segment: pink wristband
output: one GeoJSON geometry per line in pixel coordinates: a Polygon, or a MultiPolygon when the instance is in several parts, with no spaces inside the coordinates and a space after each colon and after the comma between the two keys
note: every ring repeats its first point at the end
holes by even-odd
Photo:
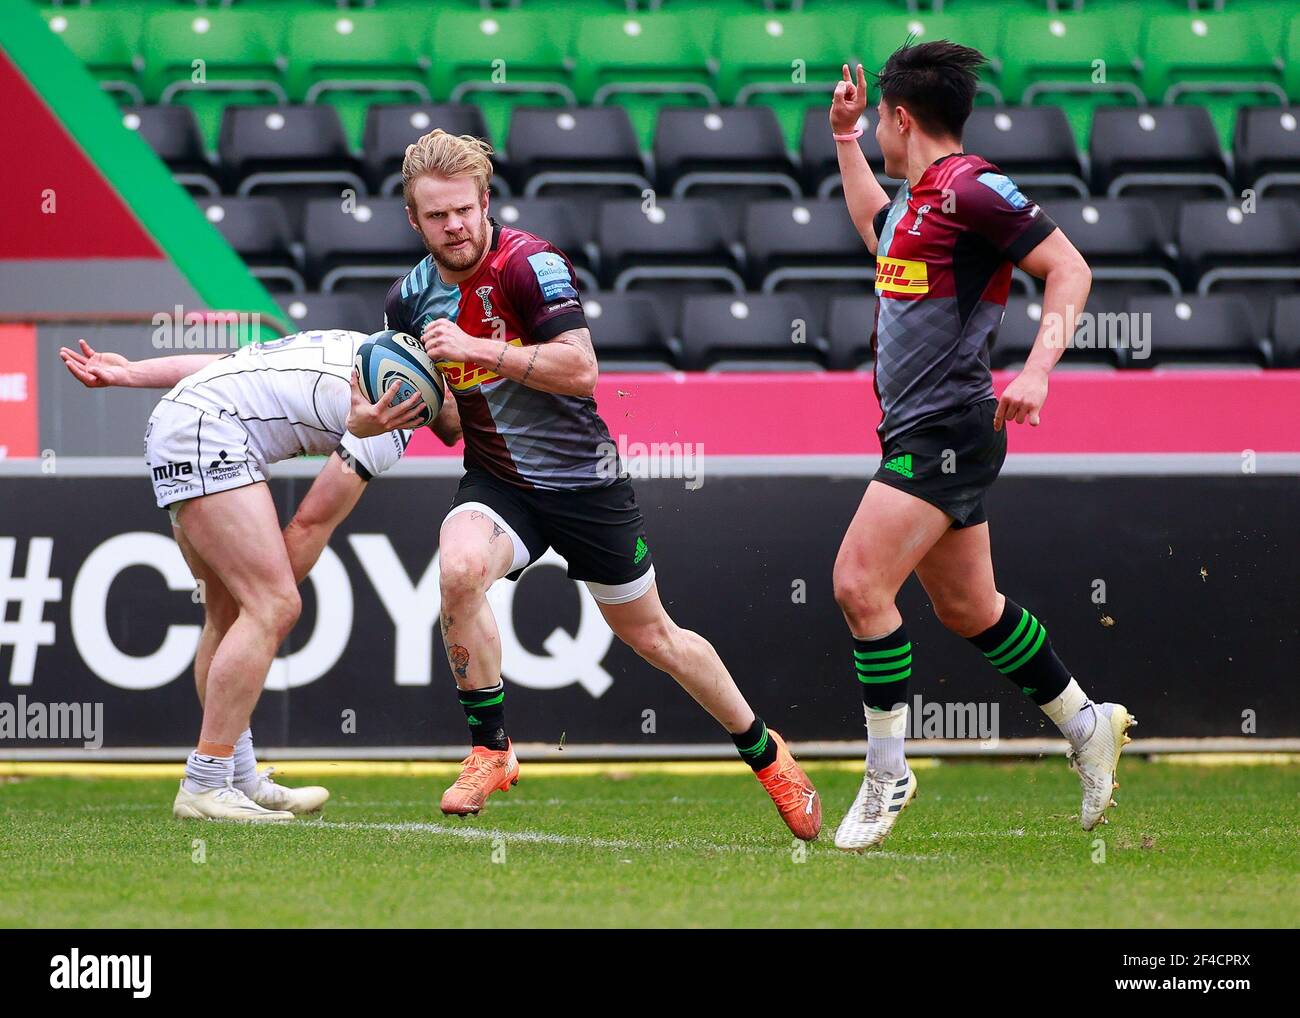
{"type": "Polygon", "coordinates": [[[851,133],[845,134],[837,134],[833,133],[833,138],[836,142],[847,141],[853,141],[860,137],[863,133],[863,127],[857,126],[851,133]]]}

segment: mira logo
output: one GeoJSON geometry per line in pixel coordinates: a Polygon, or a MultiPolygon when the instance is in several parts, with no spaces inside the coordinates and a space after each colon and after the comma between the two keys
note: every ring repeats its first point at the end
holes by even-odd
{"type": "Polygon", "coordinates": [[[878,257],[875,284],[876,292],[884,292],[910,294],[928,292],[928,275],[926,263],[921,261],[883,257],[878,257]]]}
{"type": "Polygon", "coordinates": [[[130,989],[134,998],[148,998],[151,993],[151,955],[81,955],[78,949],[73,948],[68,955],[55,955],[51,960],[50,986],[54,989],[130,989]]]}
{"type": "Polygon", "coordinates": [[[152,475],[155,480],[168,480],[192,476],[193,468],[189,461],[180,463],[167,463],[153,468],[152,475]]]}

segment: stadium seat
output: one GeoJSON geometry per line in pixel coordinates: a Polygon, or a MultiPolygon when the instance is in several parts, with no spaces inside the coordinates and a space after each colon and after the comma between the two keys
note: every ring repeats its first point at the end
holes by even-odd
{"type": "Polygon", "coordinates": [[[1124,366],[1136,368],[1184,364],[1227,366],[1268,366],[1269,350],[1259,334],[1247,301],[1236,295],[1187,296],[1180,297],[1136,297],[1129,300],[1125,309],[1131,313],[1150,316],[1150,352],[1147,358],[1136,356],[1127,359],[1124,366]]]}
{"type": "Polygon", "coordinates": [[[1116,31],[1113,14],[1086,10],[1061,13],[1019,13],[1003,22],[1000,50],[1003,61],[1001,81],[1006,100],[1028,106],[1046,105],[1063,110],[1081,147],[1087,144],[1089,127],[1096,107],[1110,105],[1146,105],[1146,99],[1140,87],[1136,32],[1116,31]]]}
{"type": "Polygon", "coordinates": [[[272,290],[302,292],[306,290],[288,221],[278,200],[270,197],[249,197],[226,196],[197,200],[208,221],[213,224],[244,261],[252,275],[260,279],[272,290]]]}
{"type": "MultiPolygon", "coordinates": [[[[1129,324],[1127,320],[1116,323],[1124,330],[1118,343],[1110,320],[1101,325],[1101,315],[1122,311],[1123,305],[1090,297],[1085,310],[1093,316],[1091,324],[1078,323],[1070,345],[1058,363],[1058,370],[1112,368],[1124,363],[1127,352],[1123,345],[1129,338],[1129,324]]],[[[990,360],[994,370],[1018,369],[1026,362],[1042,324],[1042,298],[1038,296],[1013,295],[1008,298],[1003,317],[991,345],[990,360]]]]}
{"type": "Polygon", "coordinates": [[[842,199],[800,199],[796,200],[766,200],[751,202],[746,209],[744,221],[744,243],[748,256],[748,272],[751,283],[765,292],[772,292],[796,280],[803,289],[808,282],[831,283],[834,289],[861,293],[870,288],[870,281],[874,279],[874,259],[854,226],[842,199]]]}
{"type": "Polygon", "coordinates": [[[142,20],[139,12],[134,10],[60,7],[41,11],[49,27],[82,62],[104,91],[114,94],[120,101],[141,104],[144,100],[138,78],[145,64],[139,53],[142,20]]]}
{"type": "Polygon", "coordinates": [[[1300,198],[1300,106],[1288,106],[1283,108],[1269,107],[1244,108],[1239,112],[1234,139],[1234,160],[1238,190],[1253,188],[1259,196],[1300,198]]]}
{"type": "Polygon", "coordinates": [[[874,296],[837,296],[831,300],[825,331],[828,348],[828,361],[830,368],[838,370],[857,370],[869,368],[874,362],[874,352],[872,346],[872,336],[874,329],[876,302],[874,296]]]}
{"type": "Polygon", "coordinates": [[[703,38],[690,16],[661,11],[650,13],[597,15],[583,18],[579,23],[574,43],[574,86],[578,100],[585,104],[623,106],[629,113],[642,149],[651,149],[657,113],[661,107],[674,105],[713,106],[720,105],[714,88],[714,62],[710,54],[710,41],[703,38]]]}
{"type": "Polygon", "coordinates": [[[806,330],[810,310],[802,299],[794,294],[692,295],[683,302],[681,331],[683,366],[689,370],[817,370],[825,366],[825,350],[821,341],[806,330]]]}
{"type": "MultiPolygon", "coordinates": [[[[861,57],[866,71],[878,72],[892,53],[907,42],[921,43],[943,39],[952,40],[979,49],[990,61],[981,71],[976,103],[1002,104],[1005,100],[1000,83],[1002,64],[1000,53],[1002,12],[997,5],[958,5],[951,9],[945,5],[941,12],[920,11],[878,14],[870,8],[857,26],[858,31],[856,51],[861,57]]],[[[1021,11],[1008,15],[1013,23],[1020,19],[1021,11]]],[[[851,30],[854,26],[850,23],[845,29],[851,30]]]]}
{"type": "Polygon", "coordinates": [[[680,294],[691,292],[744,291],[735,251],[730,248],[718,206],[709,199],[663,199],[644,209],[641,200],[621,199],[603,202],[598,213],[598,242],[601,255],[600,275],[605,285],[619,291],[647,287],[672,290],[680,294]]]}
{"type": "Polygon", "coordinates": [[[506,143],[510,110],[517,105],[577,105],[571,81],[572,64],[566,53],[565,41],[571,23],[546,11],[482,11],[443,9],[430,26],[424,51],[435,54],[429,79],[434,98],[453,102],[472,101],[481,108],[492,138],[499,144],[506,143]]]}
{"type": "Polygon", "coordinates": [[[376,309],[382,308],[383,298],[392,282],[408,271],[427,254],[420,236],[410,227],[403,202],[399,197],[359,199],[354,209],[343,211],[337,199],[313,199],[306,204],[303,234],[305,264],[309,279],[321,291],[328,293],[344,290],[358,291],[368,296],[376,309]]]}
{"type": "Polygon", "coordinates": [[[1138,109],[1099,107],[1094,116],[1089,150],[1094,192],[1112,197],[1123,195],[1149,197],[1160,205],[1162,214],[1172,221],[1175,203],[1187,198],[1233,197],[1222,148],[1208,113],[1199,107],[1157,107],[1138,109]]]}
{"type": "Polygon", "coordinates": [[[978,153],[995,164],[1036,200],[1041,203],[1057,196],[1087,197],[1090,191],[1082,178],[1083,173],[1075,138],[1064,113],[1058,107],[984,107],[975,109],[967,122],[962,140],[965,151],[978,153]]]}
{"type": "Polygon", "coordinates": [[[1179,213],[1178,238],[1181,271],[1187,287],[1201,294],[1231,292],[1246,296],[1257,327],[1265,331],[1272,297],[1300,291],[1300,205],[1287,199],[1260,200],[1249,213],[1238,204],[1213,201],[1184,202],[1179,213]]]}
{"type": "Polygon", "coordinates": [[[1147,18],[1142,49],[1142,84],[1150,99],[1168,104],[1190,102],[1209,111],[1225,146],[1231,144],[1233,122],[1239,106],[1269,102],[1285,106],[1288,101],[1283,85],[1280,23],[1251,13],[1218,12],[1211,14],[1185,11],[1181,13],[1156,13],[1147,18]]]}
{"type": "Polygon", "coordinates": [[[1163,292],[1178,295],[1182,289],[1176,274],[1173,249],[1157,207],[1150,201],[1138,198],[1090,198],[1048,201],[1045,206],[1047,212],[1086,259],[1093,275],[1093,292],[1126,297],[1142,293],[1163,292]]]}
{"type": "Polygon", "coordinates": [[[800,197],[801,193],[776,115],[770,108],[760,106],[711,109],[661,108],[655,136],[654,157],[657,184],[661,192],[671,192],[673,197],[700,196],[734,202],[747,199],[778,196],[800,197]]]}
{"type": "Polygon", "coordinates": [[[518,228],[545,238],[569,258],[577,275],[580,290],[595,290],[599,287],[593,270],[598,261],[595,240],[595,217],[574,199],[546,197],[528,198],[509,197],[490,203],[490,213],[501,225],[518,228]]]}
{"type": "Polygon", "coordinates": [[[1276,366],[1290,368],[1300,368],[1300,295],[1290,295],[1277,298],[1274,302],[1269,332],[1276,366]]]}
{"type": "Polygon", "coordinates": [[[769,107],[775,112],[787,149],[795,149],[807,113],[818,110],[825,125],[828,98],[846,60],[844,22],[842,12],[813,10],[790,13],[745,13],[724,15],[718,32],[718,93],[723,103],[769,107]]]}
{"type": "Polygon", "coordinates": [[[608,291],[583,294],[583,306],[601,369],[611,371],[674,371],[677,355],[654,298],[643,294],[608,291]]]}
{"type": "Polygon", "coordinates": [[[347,136],[355,144],[360,142],[366,107],[375,102],[431,102],[425,80],[430,63],[421,50],[424,34],[412,11],[370,10],[306,10],[295,14],[290,21],[286,41],[288,64],[285,81],[292,102],[327,102],[337,108],[347,136]]]}
{"type": "Polygon", "coordinates": [[[243,196],[254,193],[275,194],[282,198],[295,235],[301,222],[302,202],[314,195],[331,195],[338,207],[342,190],[351,189],[357,197],[368,193],[358,164],[352,157],[337,114],[332,107],[320,105],[231,107],[225,109],[220,133],[219,154],[227,184],[243,196]]]}
{"type": "Polygon", "coordinates": [[[382,310],[372,306],[362,297],[354,293],[323,293],[312,292],[279,296],[276,301],[289,317],[293,327],[300,331],[325,331],[335,329],[344,329],[369,334],[379,330],[383,321],[382,310]]]}
{"type": "MultiPolygon", "coordinates": [[[[401,169],[407,147],[423,135],[438,127],[454,135],[470,134],[491,141],[479,107],[469,104],[374,104],[367,109],[362,146],[362,162],[373,193],[387,195],[401,194],[401,169]]],[[[496,174],[502,173],[502,162],[499,154],[492,157],[496,174]]],[[[500,183],[494,173],[494,185],[500,183]]]]}
{"type": "MultiPolygon", "coordinates": [[[[838,197],[843,193],[837,153],[837,144],[833,139],[826,108],[809,108],[805,115],[801,134],[800,149],[801,175],[806,192],[819,198],[838,197]]],[[[869,107],[863,118],[863,135],[858,139],[858,143],[874,172],[877,180],[892,198],[902,181],[885,176],[883,169],[883,156],[875,137],[877,117],[874,109],[869,107]]]]}
{"type": "Polygon", "coordinates": [[[220,193],[216,172],[208,157],[193,111],[189,107],[170,105],[141,105],[122,108],[122,121],[125,127],[138,133],[150,146],[168,168],[174,179],[193,194],[215,195],[220,193]]]}
{"type": "Polygon", "coordinates": [[[636,137],[626,111],[618,107],[582,107],[567,109],[546,109],[518,105],[510,116],[510,166],[515,191],[528,195],[581,195],[589,199],[639,196],[651,186],[636,137]]]}
{"type": "Polygon", "coordinates": [[[208,148],[215,147],[224,107],[229,104],[286,103],[289,99],[281,81],[280,44],[284,23],[271,11],[226,8],[205,8],[190,10],[160,10],[150,14],[145,23],[142,46],[146,66],[142,76],[146,98],[151,102],[180,103],[194,107],[208,148]]]}

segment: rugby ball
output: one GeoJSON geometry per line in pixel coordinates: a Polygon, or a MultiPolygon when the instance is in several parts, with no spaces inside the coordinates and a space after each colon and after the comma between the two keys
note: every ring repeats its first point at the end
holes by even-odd
{"type": "Polygon", "coordinates": [[[375,333],[358,347],[355,360],[361,392],[370,402],[377,403],[395,380],[400,386],[389,406],[399,405],[418,391],[423,398],[424,411],[415,426],[420,427],[429,424],[441,409],[444,396],[443,378],[417,339],[408,334],[392,330],[375,333]]]}

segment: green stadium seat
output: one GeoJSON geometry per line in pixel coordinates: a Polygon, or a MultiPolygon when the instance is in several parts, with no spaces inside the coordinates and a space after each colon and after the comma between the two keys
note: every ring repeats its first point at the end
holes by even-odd
{"type": "Polygon", "coordinates": [[[551,13],[520,10],[485,11],[443,10],[430,28],[425,51],[431,54],[432,66],[429,78],[434,98],[454,102],[472,102],[480,106],[493,138],[500,144],[506,137],[511,109],[518,104],[555,106],[576,105],[566,44],[570,22],[551,13]]]}
{"type": "Polygon", "coordinates": [[[596,105],[617,104],[627,109],[643,150],[651,147],[659,108],[672,105],[711,106],[719,105],[715,86],[715,63],[710,54],[709,24],[695,17],[662,12],[649,14],[608,15],[586,18],[579,24],[574,46],[575,67],[573,80],[579,101],[596,105]]]}
{"type": "Polygon", "coordinates": [[[1293,101],[1300,101],[1300,13],[1297,13],[1291,20],[1283,42],[1283,75],[1285,88],[1288,95],[1293,101]]]}
{"type": "Polygon", "coordinates": [[[789,149],[797,150],[806,110],[811,106],[826,110],[836,82],[842,78],[842,66],[853,59],[842,43],[846,33],[842,18],[836,13],[807,12],[791,14],[742,14],[725,17],[720,24],[718,44],[719,60],[718,92],[724,104],[769,106],[775,110],[789,149]]]}
{"type": "Polygon", "coordinates": [[[367,107],[373,103],[430,102],[425,80],[431,63],[421,51],[429,19],[418,20],[415,12],[367,10],[311,10],[298,13],[290,23],[287,39],[288,68],[285,79],[292,102],[326,102],[336,107],[353,147],[359,146],[367,107]]]}
{"type": "Polygon", "coordinates": [[[879,71],[891,53],[910,39],[917,43],[945,39],[980,50],[989,60],[988,65],[980,70],[980,83],[977,103],[1000,104],[1004,101],[1000,84],[1002,63],[999,50],[1002,19],[997,6],[963,6],[958,13],[949,13],[946,8],[943,13],[884,14],[868,13],[859,26],[857,51],[868,71],[879,71]]]}
{"type": "Polygon", "coordinates": [[[145,58],[144,87],[149,101],[182,103],[194,108],[208,148],[215,148],[224,106],[288,102],[281,78],[280,44],[284,19],[269,11],[226,8],[200,8],[192,10],[160,11],[149,16],[145,23],[142,46],[145,58]],[[203,81],[195,81],[197,60],[202,60],[203,81]]]}
{"type": "Polygon", "coordinates": [[[50,28],[84,64],[103,90],[115,94],[120,102],[139,104],[144,101],[138,78],[144,65],[139,50],[142,19],[136,11],[111,9],[60,7],[41,10],[50,28]]]}
{"type": "Polygon", "coordinates": [[[1224,13],[1190,14],[1155,14],[1147,20],[1143,50],[1143,86],[1151,101],[1206,106],[1225,146],[1230,146],[1238,107],[1263,103],[1288,104],[1282,76],[1281,45],[1282,24],[1242,14],[1224,13]]]}
{"type": "Polygon", "coordinates": [[[1146,100],[1139,83],[1139,63],[1134,33],[1116,32],[1112,16],[1072,12],[1065,15],[1028,15],[1005,20],[1000,48],[1003,64],[1001,81],[1006,100],[1014,104],[1059,106],[1065,113],[1081,147],[1086,145],[1094,108],[1103,105],[1144,105],[1146,100]]]}

